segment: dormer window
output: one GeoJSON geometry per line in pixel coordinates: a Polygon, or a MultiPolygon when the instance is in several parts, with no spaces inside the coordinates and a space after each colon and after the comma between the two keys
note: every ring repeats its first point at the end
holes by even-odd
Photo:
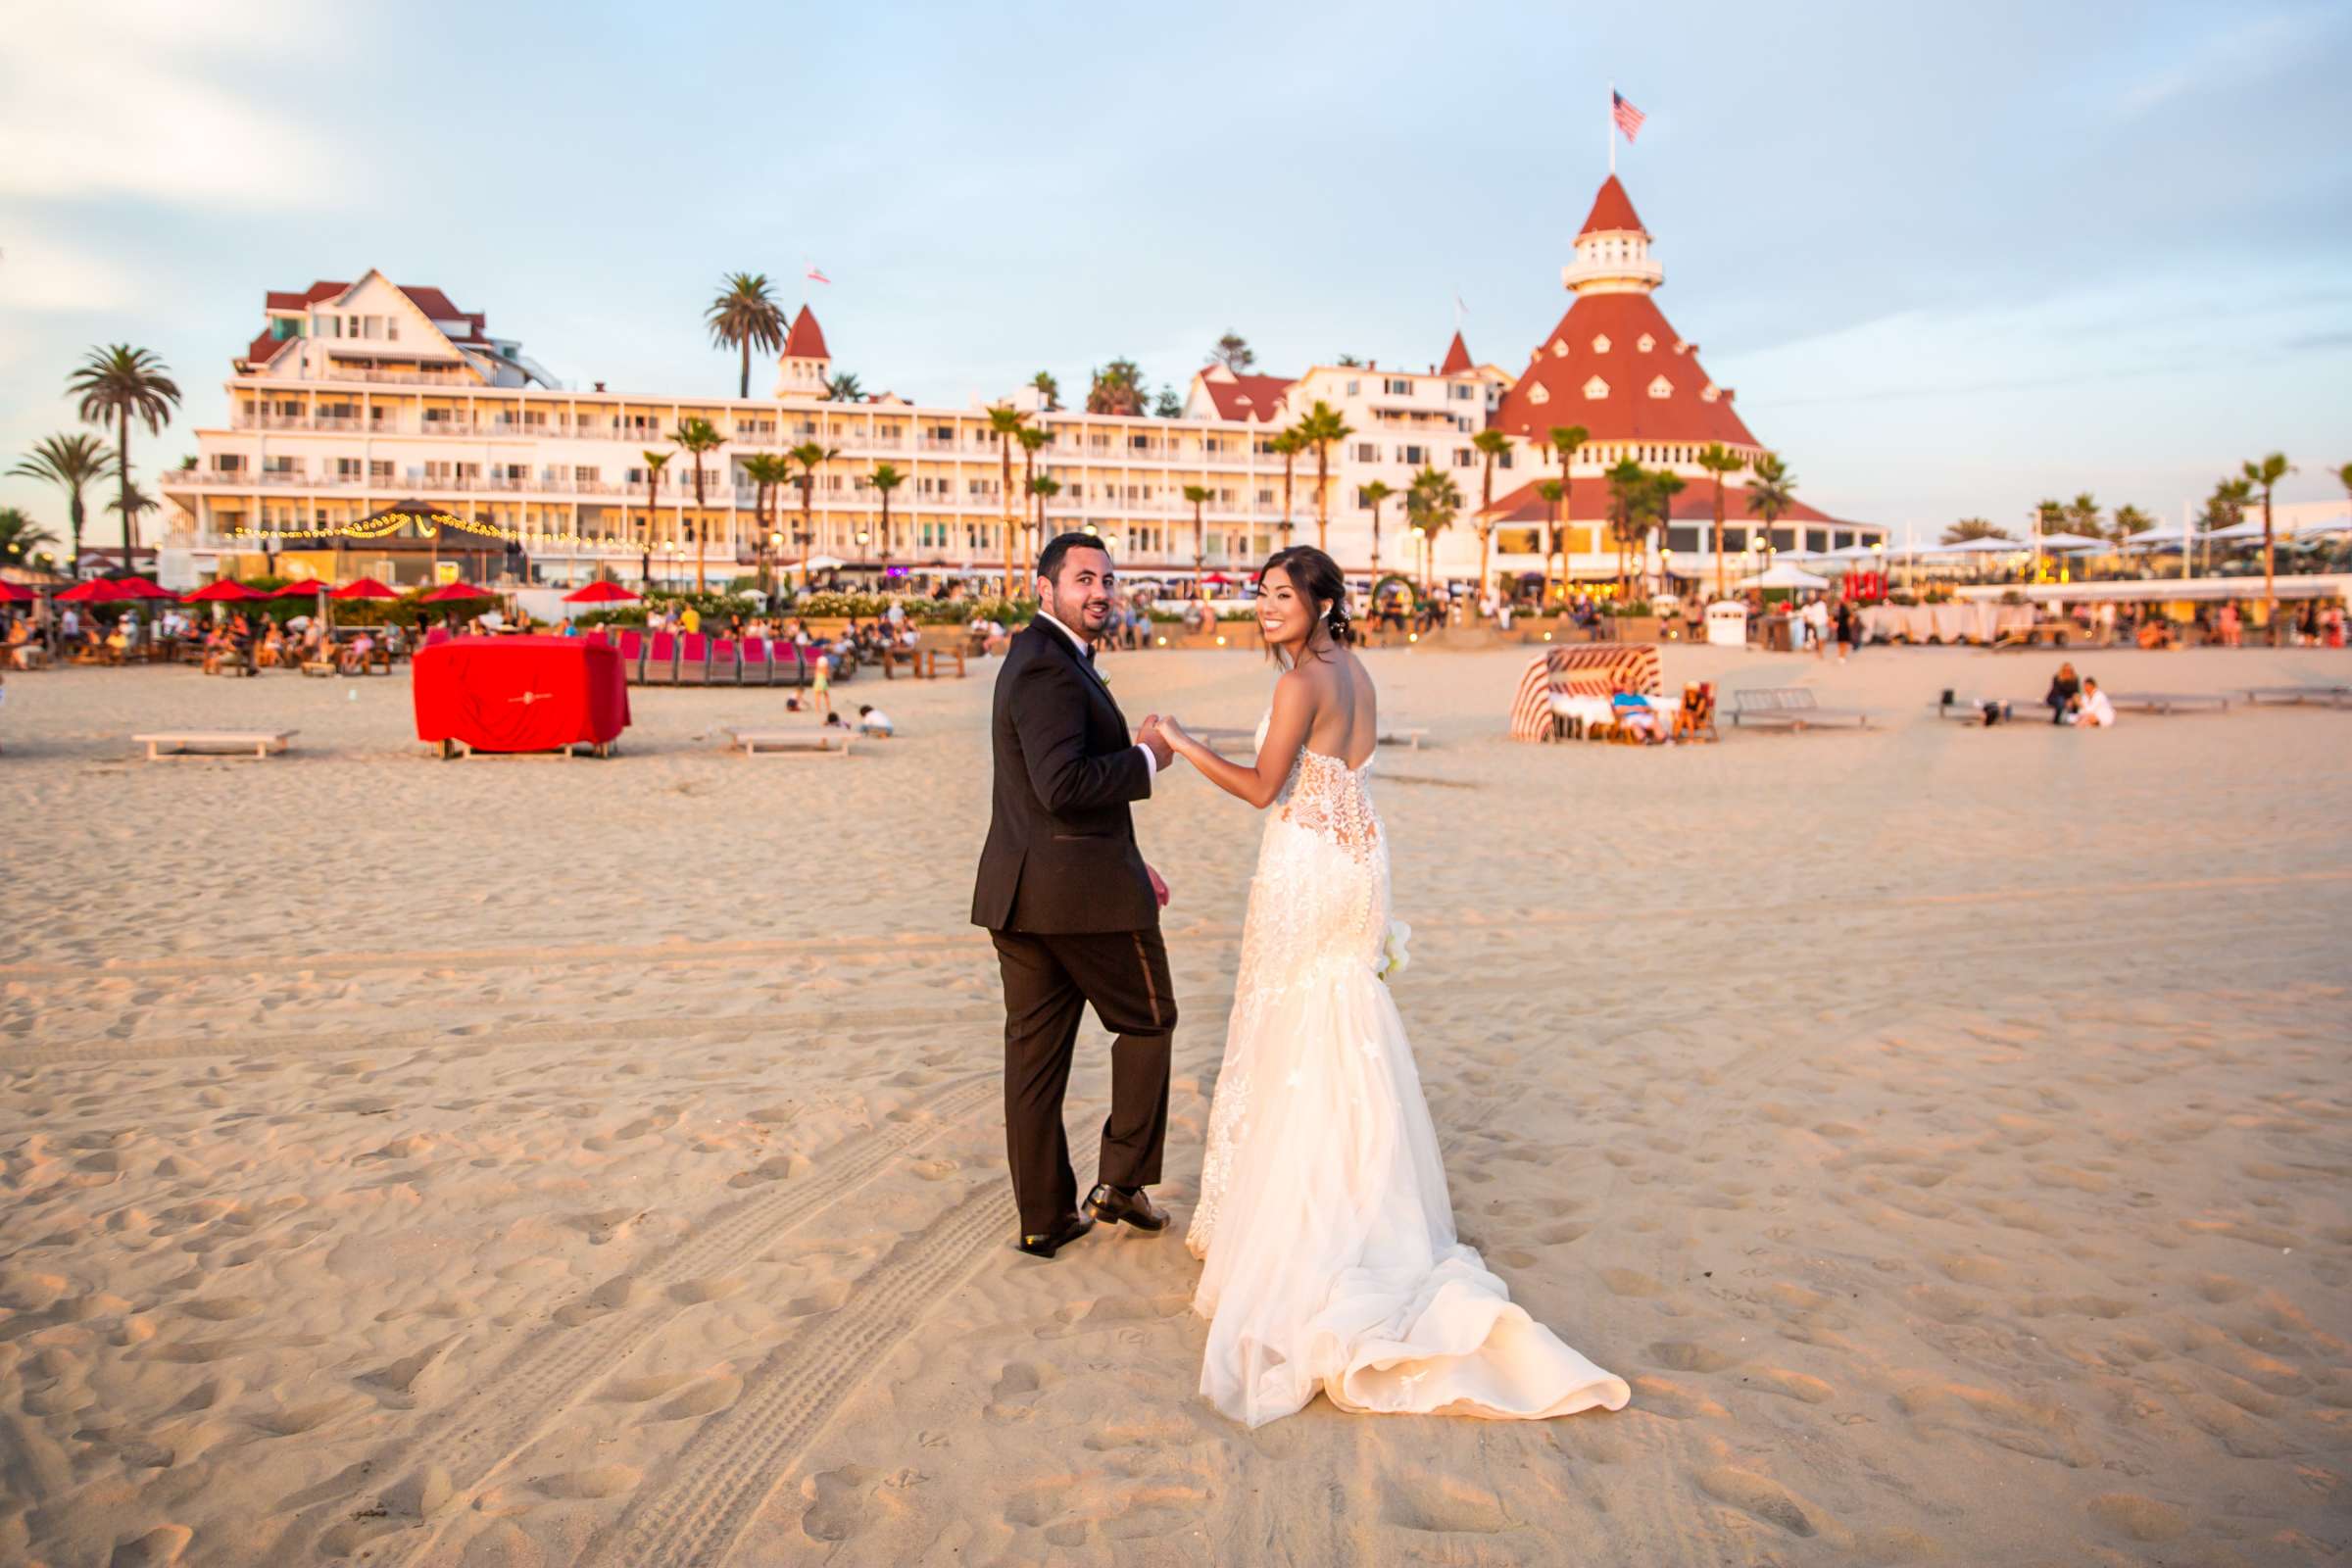
{"type": "Polygon", "coordinates": [[[1609,394],[1609,387],[1605,380],[1596,375],[1588,380],[1583,389],[1585,398],[1590,401],[1598,401],[1607,398],[1609,394]]]}
{"type": "Polygon", "coordinates": [[[1718,389],[1712,384],[1708,384],[1700,394],[1701,401],[1710,404],[1718,401],[1719,395],[1718,389]]]}
{"type": "Polygon", "coordinates": [[[1548,403],[1550,396],[1547,388],[1539,382],[1530,387],[1529,401],[1534,405],[1541,406],[1548,403]]]}
{"type": "Polygon", "coordinates": [[[1565,357],[1569,351],[1564,340],[1556,339],[1552,345],[1552,352],[1555,358],[1565,357]]]}
{"type": "Polygon", "coordinates": [[[1604,334],[1593,337],[1592,346],[1594,353],[1606,353],[1610,350],[1611,344],[1609,338],[1604,334]]]}
{"type": "Polygon", "coordinates": [[[1648,395],[1654,400],[1671,398],[1673,390],[1671,382],[1662,375],[1653,379],[1648,388],[1648,395]]]}
{"type": "Polygon", "coordinates": [[[1655,340],[1650,334],[1644,333],[1637,341],[1637,348],[1640,352],[1647,354],[1655,348],[1655,340]]]}

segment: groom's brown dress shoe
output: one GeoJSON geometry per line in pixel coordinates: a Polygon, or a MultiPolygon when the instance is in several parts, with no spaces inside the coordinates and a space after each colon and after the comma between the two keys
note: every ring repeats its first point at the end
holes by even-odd
{"type": "Polygon", "coordinates": [[[1126,1190],[1106,1184],[1098,1184],[1082,1205],[1086,1214],[1104,1223],[1124,1223],[1146,1232],[1156,1233],[1165,1229],[1170,1221],[1167,1212],[1155,1205],[1142,1189],[1126,1190]]]}
{"type": "Polygon", "coordinates": [[[1053,1258],[1060,1248],[1086,1235],[1095,1225],[1094,1219],[1084,1214],[1072,1214],[1065,1217],[1049,1233],[1022,1235],[1016,1244],[1017,1249],[1024,1253],[1048,1259],[1053,1258]]]}

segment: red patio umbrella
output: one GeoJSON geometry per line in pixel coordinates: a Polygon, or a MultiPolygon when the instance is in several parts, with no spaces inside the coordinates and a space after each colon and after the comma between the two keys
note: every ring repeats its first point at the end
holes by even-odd
{"type": "Polygon", "coordinates": [[[272,591],[270,597],[315,596],[328,591],[327,585],[316,579],[308,579],[291,583],[272,591]]]}
{"type": "Polygon", "coordinates": [[[257,600],[265,596],[231,579],[221,579],[181,597],[183,603],[236,602],[257,600]]]}
{"type": "Polygon", "coordinates": [[[353,582],[332,590],[329,595],[330,599],[347,601],[360,600],[396,600],[399,596],[395,591],[372,577],[364,577],[353,582]]]}
{"type": "Polygon", "coordinates": [[[476,587],[462,581],[455,581],[422,597],[421,603],[443,603],[496,597],[495,591],[476,587]]]}
{"type": "Polygon", "coordinates": [[[615,583],[600,580],[586,585],[565,596],[564,603],[578,604],[600,604],[638,601],[642,596],[615,583]]]}
{"type": "Polygon", "coordinates": [[[55,598],[60,602],[81,604],[112,604],[131,602],[146,597],[122,583],[103,578],[92,578],[59,593],[55,598]]]}
{"type": "Polygon", "coordinates": [[[6,581],[0,581],[0,604],[32,603],[38,597],[30,591],[6,581]]]}

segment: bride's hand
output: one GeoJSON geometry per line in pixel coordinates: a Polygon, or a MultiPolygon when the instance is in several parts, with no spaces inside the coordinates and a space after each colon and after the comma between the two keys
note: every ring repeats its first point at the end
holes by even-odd
{"type": "Polygon", "coordinates": [[[1158,729],[1174,749],[1181,752],[1190,747],[1198,746],[1199,742],[1186,731],[1177,719],[1167,715],[1159,715],[1156,720],[1158,729]]]}

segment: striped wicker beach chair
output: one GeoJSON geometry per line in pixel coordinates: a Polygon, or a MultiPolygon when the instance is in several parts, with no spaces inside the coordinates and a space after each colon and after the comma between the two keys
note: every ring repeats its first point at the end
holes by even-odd
{"type": "Polygon", "coordinates": [[[1510,734],[1516,740],[1541,742],[1552,738],[1555,728],[1551,700],[1556,693],[1607,697],[1622,689],[1647,695],[1662,695],[1658,650],[1652,645],[1601,645],[1554,648],[1532,662],[1521,681],[1510,712],[1510,734]]]}

